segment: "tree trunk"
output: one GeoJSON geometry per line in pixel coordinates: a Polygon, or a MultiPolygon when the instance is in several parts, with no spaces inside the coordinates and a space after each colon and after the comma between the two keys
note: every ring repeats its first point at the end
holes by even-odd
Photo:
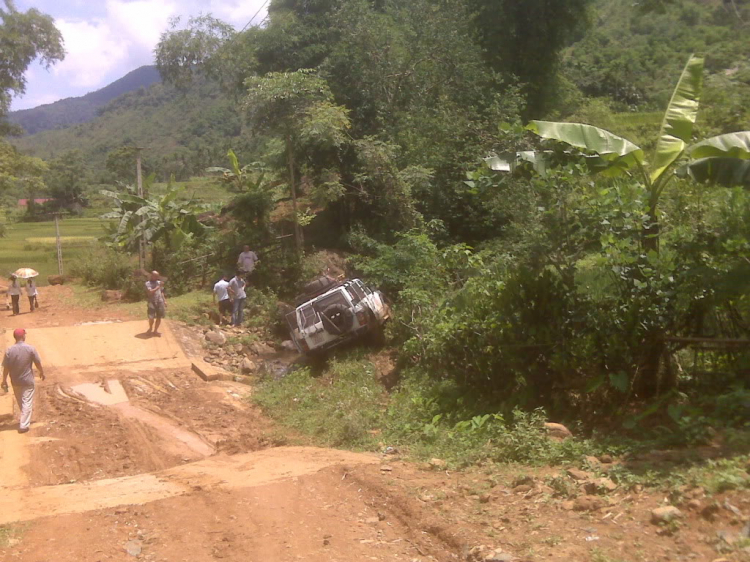
{"type": "Polygon", "coordinates": [[[298,220],[298,214],[297,199],[295,179],[295,165],[293,149],[291,138],[287,136],[286,141],[286,145],[288,161],[290,190],[292,198],[294,234],[297,253],[301,256],[303,245],[302,232],[298,220]]]}

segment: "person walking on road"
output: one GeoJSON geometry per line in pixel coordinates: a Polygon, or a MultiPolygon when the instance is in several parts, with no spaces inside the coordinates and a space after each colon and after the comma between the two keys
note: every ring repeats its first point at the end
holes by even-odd
{"type": "Polygon", "coordinates": [[[11,298],[12,304],[12,310],[14,316],[20,314],[20,305],[21,287],[16,276],[17,275],[11,275],[10,278],[11,283],[7,291],[11,298]]]}
{"type": "Polygon", "coordinates": [[[233,300],[232,325],[240,327],[244,320],[244,308],[246,297],[245,287],[247,283],[243,277],[243,271],[237,270],[235,277],[229,282],[228,289],[230,295],[233,300]]]}
{"type": "Polygon", "coordinates": [[[38,294],[38,290],[33,278],[29,278],[27,282],[26,287],[27,295],[29,300],[30,310],[33,313],[36,308],[38,308],[38,299],[37,301],[38,294]]]}
{"type": "Polygon", "coordinates": [[[32,365],[36,365],[41,381],[46,380],[40,357],[36,349],[25,342],[26,331],[20,328],[13,331],[15,343],[6,350],[2,363],[3,371],[2,389],[7,392],[8,388],[7,380],[9,375],[12,383],[14,394],[20,410],[19,433],[25,433],[29,431],[31,421],[35,383],[32,365]]]}
{"type": "Polygon", "coordinates": [[[158,271],[151,271],[150,278],[145,284],[148,300],[147,307],[147,311],[149,322],[149,327],[147,333],[156,336],[161,336],[158,331],[161,321],[166,316],[166,298],[164,294],[164,284],[160,279],[160,275],[158,271]]]}
{"type": "Polygon", "coordinates": [[[231,315],[233,311],[232,308],[232,302],[228,291],[230,274],[225,273],[219,281],[214,285],[213,298],[214,304],[218,299],[218,307],[220,322],[225,321],[225,315],[231,315]]]}
{"type": "Polygon", "coordinates": [[[237,263],[238,269],[243,273],[246,278],[252,273],[259,260],[255,252],[251,251],[249,245],[245,245],[242,252],[239,255],[237,263]]]}

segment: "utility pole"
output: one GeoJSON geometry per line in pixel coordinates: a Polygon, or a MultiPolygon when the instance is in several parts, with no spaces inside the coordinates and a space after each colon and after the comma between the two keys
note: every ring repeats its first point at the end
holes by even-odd
{"type": "MultiPolygon", "coordinates": [[[[139,197],[143,198],[144,196],[143,189],[142,174],[141,155],[142,147],[135,147],[136,153],[136,160],[137,192],[139,197]]],[[[146,245],[145,234],[142,234],[139,240],[139,269],[145,269],[146,261],[146,245]]]]}
{"type": "Polygon", "coordinates": [[[55,222],[56,240],[57,255],[58,267],[58,273],[61,277],[64,273],[63,268],[62,252],[61,245],[61,240],[59,226],[59,213],[55,213],[54,218],[55,222]]]}

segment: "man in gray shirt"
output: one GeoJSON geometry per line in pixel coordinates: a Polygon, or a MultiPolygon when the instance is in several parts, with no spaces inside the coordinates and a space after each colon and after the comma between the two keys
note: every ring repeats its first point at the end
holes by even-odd
{"type": "Polygon", "coordinates": [[[166,316],[166,299],[164,293],[164,284],[158,271],[151,271],[150,278],[145,284],[148,302],[147,305],[147,313],[149,321],[149,326],[147,334],[157,336],[161,336],[158,331],[161,321],[166,316]]]}
{"type": "Polygon", "coordinates": [[[20,416],[19,433],[25,433],[29,431],[31,420],[35,384],[32,364],[37,366],[41,380],[46,380],[40,357],[36,349],[25,342],[26,333],[24,329],[19,328],[14,331],[15,344],[7,349],[2,362],[3,374],[2,389],[7,392],[8,388],[7,379],[9,374],[15,396],[20,409],[20,416]]]}

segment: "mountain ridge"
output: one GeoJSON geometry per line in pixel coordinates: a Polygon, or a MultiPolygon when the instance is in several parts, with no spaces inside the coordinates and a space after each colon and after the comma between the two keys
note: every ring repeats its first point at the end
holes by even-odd
{"type": "Polygon", "coordinates": [[[49,104],[45,104],[32,108],[10,112],[8,117],[9,121],[22,127],[27,136],[48,130],[61,129],[90,121],[96,118],[100,109],[113,100],[124,94],[143,88],[147,88],[156,83],[160,82],[161,78],[156,67],[152,65],[146,65],[133,70],[106,86],[82,96],[65,98],[49,104]]]}

